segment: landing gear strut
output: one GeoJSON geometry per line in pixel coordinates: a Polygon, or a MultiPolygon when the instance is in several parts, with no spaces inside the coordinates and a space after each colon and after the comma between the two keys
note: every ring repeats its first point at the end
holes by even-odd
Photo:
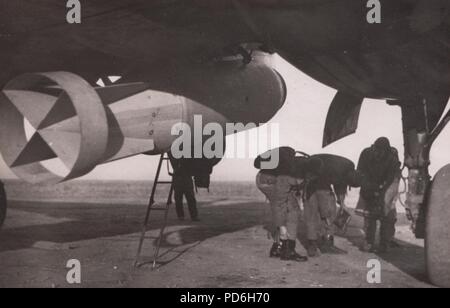
{"type": "Polygon", "coordinates": [[[6,192],[5,192],[3,184],[0,181],[0,228],[2,227],[6,217],[7,205],[7,203],[6,192]]]}
{"type": "Polygon", "coordinates": [[[408,219],[412,222],[412,230],[417,238],[424,239],[425,237],[425,228],[426,200],[427,192],[431,182],[431,178],[429,172],[429,167],[430,163],[429,158],[429,148],[427,145],[428,137],[428,133],[419,133],[414,130],[405,133],[405,165],[408,169],[408,186],[406,202],[406,210],[408,219]]]}
{"type": "Polygon", "coordinates": [[[437,286],[450,287],[450,168],[450,164],[440,170],[432,181],[429,172],[430,158],[430,150],[435,140],[450,120],[450,112],[446,114],[441,122],[437,124],[437,120],[433,121],[432,116],[428,112],[428,107],[424,101],[424,109],[422,114],[417,108],[402,106],[405,144],[405,166],[409,169],[408,180],[408,190],[406,204],[407,215],[412,223],[412,229],[417,238],[425,239],[425,249],[427,270],[430,281],[437,286]]]}

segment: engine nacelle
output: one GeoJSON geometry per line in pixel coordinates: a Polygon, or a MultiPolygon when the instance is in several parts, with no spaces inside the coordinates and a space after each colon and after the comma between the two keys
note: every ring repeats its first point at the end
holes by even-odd
{"type": "Polygon", "coordinates": [[[227,123],[266,123],[282,106],[286,98],[286,86],[280,75],[269,66],[252,64],[245,67],[233,65],[220,65],[216,67],[199,67],[171,77],[170,88],[153,87],[152,83],[132,83],[100,88],[94,88],[77,75],[65,72],[25,74],[9,82],[0,94],[0,149],[6,163],[17,176],[29,182],[44,182],[55,183],[80,177],[92,171],[97,165],[143,153],[159,154],[169,151],[172,143],[178,136],[171,134],[175,124],[186,123],[193,128],[195,115],[201,115],[203,125],[214,122],[225,128],[227,123]],[[49,167],[49,161],[58,159],[66,169],[64,174],[49,167]],[[183,78],[190,75],[189,81],[183,78]]]}

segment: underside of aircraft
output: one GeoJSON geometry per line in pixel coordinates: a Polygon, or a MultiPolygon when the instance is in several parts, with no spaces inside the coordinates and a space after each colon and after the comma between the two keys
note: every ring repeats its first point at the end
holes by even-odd
{"type": "Polygon", "coordinates": [[[450,165],[445,166],[432,180],[428,170],[431,146],[450,120],[450,113],[444,114],[450,94],[450,67],[449,2],[445,0],[381,0],[382,20],[380,24],[368,24],[366,1],[353,0],[92,0],[83,2],[81,24],[66,23],[67,8],[63,0],[2,1],[0,12],[0,126],[0,149],[4,160],[17,176],[31,182],[59,182],[84,176],[100,164],[144,153],[160,154],[169,150],[175,137],[171,133],[172,126],[181,121],[193,125],[194,115],[202,115],[205,123],[266,123],[283,107],[287,92],[283,77],[270,66],[270,56],[276,53],[314,79],[338,91],[331,104],[324,132],[323,145],[328,145],[357,131],[360,108],[365,98],[379,99],[401,107],[405,145],[405,167],[409,169],[407,211],[417,238],[425,238],[428,270],[431,281],[437,285],[450,287],[450,227],[450,198],[448,193],[450,165]],[[68,170],[65,175],[54,174],[41,162],[59,158],[68,170]],[[120,82],[102,87],[96,86],[97,79],[115,75],[123,76],[120,82]],[[123,99],[135,96],[139,98],[125,104],[123,99]],[[24,126],[24,119],[33,132],[29,133],[24,126]]]}

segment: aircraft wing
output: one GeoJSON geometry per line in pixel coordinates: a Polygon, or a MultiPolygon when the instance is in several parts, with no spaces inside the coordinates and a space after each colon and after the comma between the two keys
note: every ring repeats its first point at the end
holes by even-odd
{"type": "MultiPolygon", "coordinates": [[[[281,77],[262,61],[254,66],[222,64],[224,58],[239,56],[248,61],[252,50],[279,54],[312,78],[338,90],[327,118],[323,142],[325,146],[354,132],[357,128],[359,112],[364,98],[386,99],[395,104],[421,106],[423,99],[429,100],[428,112],[438,119],[449,97],[450,68],[449,55],[449,3],[444,0],[400,0],[382,1],[383,19],[381,24],[369,24],[366,19],[367,7],[359,0],[96,0],[82,1],[82,24],[68,24],[66,20],[67,8],[63,0],[19,0],[2,2],[0,12],[0,84],[6,91],[0,98],[4,101],[2,125],[7,129],[14,116],[18,123],[25,112],[32,116],[31,123],[38,131],[45,128],[45,134],[23,141],[24,149],[14,149],[9,166],[29,164],[35,150],[44,156],[39,159],[63,156],[70,167],[79,171],[68,178],[84,174],[98,163],[128,156],[153,149],[168,150],[170,138],[156,139],[155,117],[162,121],[167,134],[171,121],[182,118],[186,106],[190,116],[198,112],[217,122],[263,123],[269,120],[283,104],[286,97],[286,87],[281,77]],[[123,110],[117,92],[133,93],[142,86],[133,82],[143,82],[143,87],[152,92],[146,97],[148,119],[135,110],[123,110]],[[71,156],[64,152],[65,146],[50,149],[44,143],[68,142],[67,132],[76,144],[80,145],[80,127],[101,137],[85,132],[80,152],[86,150],[85,168],[73,168],[77,163],[76,149],[71,156]],[[121,75],[126,83],[120,90],[108,88],[105,100],[100,90],[90,88],[100,76],[121,75]],[[97,139],[103,139],[95,160],[86,148],[97,139]],[[91,123],[96,111],[101,116],[102,130],[91,123]],[[41,109],[24,103],[37,100],[44,102],[41,109]],[[175,102],[174,106],[159,107],[159,100],[175,102]],[[147,131],[137,130],[133,125],[135,119],[142,127],[151,126],[147,131]],[[53,95],[55,88],[73,93],[53,95]],[[150,139],[160,145],[141,143],[142,139],[150,139]],[[37,73],[30,76],[14,78],[26,73],[37,73]],[[173,96],[162,98],[159,93],[168,93],[173,96]],[[84,105],[78,100],[87,95],[84,105]],[[33,92],[37,89],[46,89],[43,93],[33,92]],[[58,136],[53,138],[54,130],[58,131],[58,136]],[[188,103],[178,100],[182,96],[188,103]],[[70,119],[78,114],[79,119],[70,119]]],[[[25,172],[40,173],[40,169],[25,172]]]]}
{"type": "Polygon", "coordinates": [[[54,0],[43,1],[35,0],[18,1],[2,1],[0,12],[0,65],[3,69],[0,73],[0,83],[3,84],[14,76],[26,72],[51,71],[62,70],[76,73],[86,78],[93,74],[133,71],[145,65],[149,67],[167,65],[172,62],[195,62],[208,61],[215,57],[223,57],[224,49],[237,43],[256,41],[257,37],[241,17],[230,1],[172,0],[96,0],[82,1],[82,24],[68,24],[65,19],[69,9],[65,7],[66,1],[54,0]]]}

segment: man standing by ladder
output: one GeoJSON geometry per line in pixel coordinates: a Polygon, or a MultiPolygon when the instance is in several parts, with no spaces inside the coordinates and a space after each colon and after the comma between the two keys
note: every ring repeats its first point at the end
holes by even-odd
{"type": "Polygon", "coordinates": [[[198,214],[197,205],[197,201],[195,195],[193,177],[185,163],[185,159],[174,159],[170,153],[169,155],[173,170],[173,183],[176,208],[177,215],[179,220],[184,220],[185,218],[183,204],[183,198],[185,197],[187,201],[190,215],[192,221],[199,221],[198,214]]]}

